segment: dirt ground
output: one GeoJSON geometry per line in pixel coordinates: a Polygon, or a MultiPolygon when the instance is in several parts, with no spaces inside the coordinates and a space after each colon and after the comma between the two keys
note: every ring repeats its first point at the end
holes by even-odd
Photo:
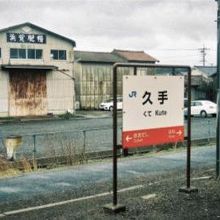
{"type": "Polygon", "coordinates": [[[190,194],[179,192],[180,187],[186,185],[185,175],[180,175],[177,173],[171,173],[166,176],[161,176],[156,179],[147,180],[147,184],[144,179],[141,181],[144,187],[136,191],[118,195],[119,199],[119,203],[123,203],[126,207],[126,211],[115,215],[109,214],[100,209],[99,210],[99,214],[97,214],[97,210],[90,211],[89,219],[139,219],[137,220],[146,219],[153,219],[157,220],[164,219],[194,219],[198,220],[203,219],[220,219],[220,181],[215,179],[215,169],[209,169],[205,170],[197,170],[192,173],[191,186],[198,189],[198,193],[192,193],[190,194]]]}
{"type": "MultiPolygon", "coordinates": [[[[198,188],[198,193],[194,193],[188,194],[179,192],[179,188],[186,185],[186,181],[185,174],[177,172],[178,171],[155,177],[140,176],[132,181],[132,185],[141,185],[142,187],[125,192],[118,193],[118,202],[126,206],[126,211],[117,214],[107,213],[103,208],[104,204],[112,203],[112,196],[101,197],[66,205],[62,207],[51,208],[40,212],[30,212],[15,216],[11,216],[6,219],[51,219],[62,220],[66,219],[83,220],[112,220],[114,219],[119,220],[123,219],[130,220],[143,220],[147,219],[158,220],[180,220],[184,219],[201,220],[206,219],[210,220],[215,219],[220,219],[220,182],[215,177],[215,172],[214,167],[203,170],[196,170],[192,171],[191,186],[198,188]]],[[[119,189],[128,187],[128,182],[121,180],[120,179],[118,187],[119,189]]],[[[106,185],[96,186],[106,188],[106,185]]],[[[111,186],[109,185],[109,189],[111,190],[111,186]]]]}

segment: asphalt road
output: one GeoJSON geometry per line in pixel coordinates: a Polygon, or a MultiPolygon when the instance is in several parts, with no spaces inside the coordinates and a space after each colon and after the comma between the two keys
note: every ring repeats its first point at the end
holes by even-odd
{"type": "MultiPolygon", "coordinates": [[[[23,143],[17,152],[17,157],[25,156],[29,158],[33,156],[34,149],[35,147],[35,157],[62,155],[71,150],[71,152],[89,152],[111,150],[112,148],[112,121],[111,114],[109,111],[104,118],[100,118],[97,112],[94,118],[89,118],[65,120],[36,121],[32,122],[31,121],[15,123],[0,124],[0,130],[3,136],[14,135],[22,135],[23,139],[23,143]]],[[[208,138],[216,136],[216,118],[210,118],[212,117],[204,118],[194,117],[192,120],[192,139],[208,138]]],[[[122,120],[120,116],[118,119],[118,124],[119,144],[121,138],[120,134],[122,125],[122,120]]],[[[0,141],[0,153],[4,151],[4,148],[0,141]]],[[[185,136],[187,130],[185,120],[185,136]]],[[[103,117],[103,112],[99,114],[103,117]]]]}
{"type": "MultiPolygon", "coordinates": [[[[14,123],[4,123],[0,124],[0,128],[3,135],[7,135],[14,134],[23,135],[40,133],[59,132],[76,131],[81,130],[85,130],[100,129],[108,127],[112,127],[112,118],[110,113],[105,115],[107,117],[99,117],[98,114],[92,118],[79,118],[68,120],[60,120],[30,121],[26,121],[14,123]]],[[[212,136],[215,132],[216,124],[216,118],[214,117],[200,118],[202,117],[192,117],[192,132],[195,137],[199,137],[201,133],[197,130],[199,126],[202,130],[202,134],[209,135],[209,131],[212,136]]],[[[122,125],[122,119],[120,116],[118,119],[118,126],[121,127],[122,125]]],[[[186,125],[186,120],[185,123],[186,125]]]]}
{"type": "MultiPolygon", "coordinates": [[[[112,118],[108,113],[108,117],[102,118],[97,117],[95,118],[63,120],[36,121],[30,121],[14,123],[8,123],[0,124],[0,129],[3,135],[5,136],[13,134],[21,135],[42,134],[53,132],[74,132],[85,130],[92,130],[96,129],[101,130],[104,128],[112,128],[112,118]]],[[[216,128],[216,118],[210,117],[206,118],[194,117],[192,119],[192,134],[193,138],[198,138],[202,137],[215,136],[216,128]]],[[[120,116],[118,119],[118,126],[122,128],[122,120],[120,116]]],[[[186,120],[185,123],[186,126],[186,120]]]]}
{"type": "MultiPolygon", "coordinates": [[[[64,209],[69,203],[64,206],[58,204],[53,206],[55,203],[72,199],[70,213],[64,213],[64,216],[74,216],[73,209],[77,216],[77,205],[83,198],[87,200],[93,200],[97,196],[107,196],[111,200],[111,196],[109,192],[112,188],[112,161],[106,161],[104,162],[99,162],[73,167],[63,168],[51,170],[46,170],[21,175],[17,177],[9,178],[0,180],[0,217],[12,217],[12,219],[25,219],[26,213],[30,213],[28,219],[40,219],[42,215],[48,219],[56,219],[56,216],[53,216],[54,210],[60,209],[62,213],[64,209]],[[37,207],[33,210],[20,210],[28,207],[37,207]],[[10,212],[17,209],[21,213],[10,212]],[[45,204],[50,204],[47,208],[45,204]]],[[[137,186],[143,182],[142,178],[146,178],[145,181],[152,176],[157,176],[163,174],[167,174],[175,171],[181,173],[185,172],[186,156],[186,150],[182,149],[175,152],[164,152],[151,155],[145,155],[120,159],[118,165],[118,189],[137,186]]],[[[215,146],[206,146],[204,147],[196,147],[192,149],[192,169],[214,168],[215,164],[215,146]]],[[[103,206],[103,204],[93,204],[94,208],[98,206],[103,206]]]]}

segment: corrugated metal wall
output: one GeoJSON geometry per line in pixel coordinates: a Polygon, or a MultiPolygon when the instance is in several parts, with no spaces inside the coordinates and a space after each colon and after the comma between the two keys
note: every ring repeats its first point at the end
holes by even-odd
{"type": "Polygon", "coordinates": [[[49,114],[51,112],[55,114],[59,114],[64,113],[67,111],[73,112],[74,106],[73,108],[74,102],[74,82],[71,78],[61,74],[61,73],[54,71],[50,71],[47,75],[47,90],[48,106],[48,110],[49,114]]]}
{"type": "Polygon", "coordinates": [[[79,88],[80,96],[80,100],[81,108],[86,109],[94,109],[98,108],[99,103],[104,99],[106,99],[112,96],[112,73],[111,75],[112,70],[112,66],[110,65],[83,65],[83,66],[80,78],[80,90],[79,88]]]}
{"type": "MultiPolygon", "coordinates": [[[[112,89],[112,85],[113,81],[112,78],[113,66],[110,64],[96,64],[80,63],[75,64],[76,82],[76,100],[80,102],[81,109],[98,109],[99,105],[102,101],[110,98],[113,96],[112,89]]],[[[118,96],[122,95],[122,81],[123,75],[133,75],[133,68],[118,68],[118,96]]],[[[136,73],[140,75],[153,74],[152,70],[142,69],[138,69],[136,73]]]]}

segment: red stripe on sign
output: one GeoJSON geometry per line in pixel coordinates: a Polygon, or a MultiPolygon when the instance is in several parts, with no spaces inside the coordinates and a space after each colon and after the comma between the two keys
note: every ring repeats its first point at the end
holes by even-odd
{"type": "Polygon", "coordinates": [[[175,126],[173,127],[158,128],[152,129],[135,130],[131,131],[123,131],[122,136],[122,142],[123,148],[142,147],[144,147],[156,144],[161,144],[177,142],[183,142],[184,140],[184,126],[175,126]]]}

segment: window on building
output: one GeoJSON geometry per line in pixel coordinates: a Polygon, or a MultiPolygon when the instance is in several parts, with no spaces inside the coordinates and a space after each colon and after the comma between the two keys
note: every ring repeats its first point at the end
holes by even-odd
{"type": "Polygon", "coordinates": [[[17,59],[26,59],[26,49],[11,48],[10,51],[10,58],[17,59]]]}
{"type": "Polygon", "coordinates": [[[35,50],[33,49],[28,49],[28,59],[35,59],[35,50]]]}
{"type": "Polygon", "coordinates": [[[66,51],[64,50],[60,50],[59,53],[59,60],[66,60],[66,51]]]}
{"type": "Polygon", "coordinates": [[[41,49],[37,49],[36,52],[36,59],[42,59],[43,51],[41,49]]]}
{"type": "Polygon", "coordinates": [[[42,50],[40,49],[29,49],[27,50],[28,58],[29,59],[42,59],[42,50]]]}
{"type": "Polygon", "coordinates": [[[58,60],[58,50],[51,50],[51,58],[57,60],[58,60]]]}
{"type": "Polygon", "coordinates": [[[55,60],[66,60],[66,50],[51,50],[51,58],[55,60]]]}
{"type": "Polygon", "coordinates": [[[15,59],[42,59],[42,55],[43,53],[42,49],[26,49],[28,50],[24,49],[16,48],[11,48],[10,51],[10,58],[15,59]]]}

